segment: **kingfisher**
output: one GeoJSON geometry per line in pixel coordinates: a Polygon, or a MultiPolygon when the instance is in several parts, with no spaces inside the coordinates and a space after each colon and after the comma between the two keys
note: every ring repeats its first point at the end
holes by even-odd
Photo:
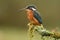
{"type": "Polygon", "coordinates": [[[42,20],[41,16],[40,16],[38,11],[37,11],[35,6],[29,5],[31,6],[28,6],[26,7],[27,17],[31,24],[32,23],[34,25],[41,25],[42,24],[42,20]]]}
{"type": "Polygon", "coordinates": [[[38,11],[37,10],[35,6],[31,5],[26,7],[27,17],[30,22],[28,31],[29,31],[31,35],[30,34],[30,39],[35,35],[31,34],[35,31],[36,26],[39,28],[40,30],[40,28],[43,29],[44,29],[42,24],[42,20],[41,16],[40,16],[38,11]],[[37,25],[35,26],[30,26],[32,25],[30,24],[37,25]]]}

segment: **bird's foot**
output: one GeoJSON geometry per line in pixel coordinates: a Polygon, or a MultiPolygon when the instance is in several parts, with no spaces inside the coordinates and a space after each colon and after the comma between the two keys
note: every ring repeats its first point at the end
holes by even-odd
{"type": "Polygon", "coordinates": [[[33,24],[32,23],[28,23],[28,26],[32,26],[33,24]]]}

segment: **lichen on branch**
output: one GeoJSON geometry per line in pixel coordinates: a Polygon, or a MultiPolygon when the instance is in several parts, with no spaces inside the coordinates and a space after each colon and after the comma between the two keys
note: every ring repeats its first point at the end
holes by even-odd
{"type": "Polygon", "coordinates": [[[28,25],[30,29],[28,30],[32,33],[31,31],[33,30],[37,31],[37,34],[38,32],[41,36],[45,37],[43,36],[48,36],[54,38],[56,39],[54,40],[59,39],[60,39],[60,33],[58,32],[54,32],[47,30],[42,26],[44,25],[34,25],[29,23],[28,25]]]}

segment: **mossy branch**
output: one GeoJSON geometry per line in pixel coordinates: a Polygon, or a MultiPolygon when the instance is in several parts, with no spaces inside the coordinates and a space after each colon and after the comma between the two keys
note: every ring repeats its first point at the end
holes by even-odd
{"type": "Polygon", "coordinates": [[[47,30],[42,26],[44,25],[39,26],[39,25],[28,24],[29,27],[31,27],[30,30],[36,29],[34,30],[36,31],[42,36],[47,36],[52,37],[56,39],[60,39],[60,33],[58,32],[54,32],[47,30]]]}

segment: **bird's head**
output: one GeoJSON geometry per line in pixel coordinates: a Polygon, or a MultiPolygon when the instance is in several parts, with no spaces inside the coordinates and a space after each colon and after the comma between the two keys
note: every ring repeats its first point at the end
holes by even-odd
{"type": "Polygon", "coordinates": [[[36,10],[36,7],[34,6],[27,6],[26,9],[30,10],[34,10],[32,11],[36,10]]]}
{"type": "Polygon", "coordinates": [[[36,9],[37,8],[33,5],[29,5],[29,6],[24,7],[26,8],[19,9],[20,11],[24,10],[29,11],[35,11],[36,9]]]}
{"type": "Polygon", "coordinates": [[[35,11],[36,9],[36,7],[32,5],[28,6],[27,5],[26,10],[27,12],[31,11],[35,11]]]}

